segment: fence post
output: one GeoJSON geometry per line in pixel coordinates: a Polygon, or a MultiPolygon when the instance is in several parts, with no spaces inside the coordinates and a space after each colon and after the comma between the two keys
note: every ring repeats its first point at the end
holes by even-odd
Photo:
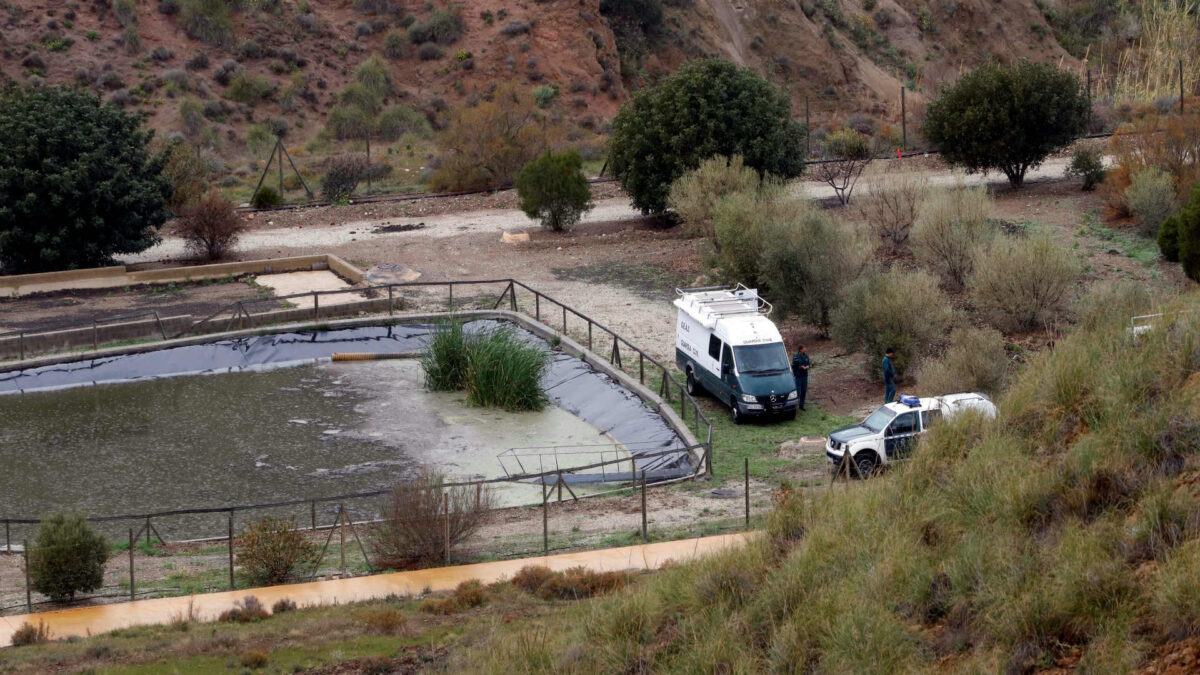
{"type": "Polygon", "coordinates": [[[454,301],[453,296],[453,291],[454,285],[452,282],[448,284],[448,309],[453,312],[453,305],[454,301]]]}
{"type": "Polygon", "coordinates": [[[310,505],[311,527],[312,531],[316,531],[317,527],[315,501],[311,501],[310,505]]]}
{"type": "Polygon", "coordinates": [[[639,350],[639,378],[640,384],[645,385],[644,372],[644,353],[639,350]]]}
{"type": "Polygon", "coordinates": [[[317,292],[313,290],[314,314],[314,320],[319,320],[319,296],[317,292]]]}
{"type": "Polygon", "coordinates": [[[750,523],[750,511],[749,480],[748,457],[744,459],[744,469],[745,473],[744,486],[745,518],[745,525],[747,529],[749,529],[750,523]]]}
{"type": "Polygon", "coordinates": [[[339,524],[338,528],[339,532],[340,550],[340,575],[345,577],[345,513],[343,504],[339,504],[339,515],[338,520],[339,524]]]}
{"type": "Polygon", "coordinates": [[[389,284],[388,289],[389,311],[389,316],[393,316],[394,314],[393,286],[389,284]]]}
{"type": "Polygon", "coordinates": [[[445,560],[448,565],[450,560],[451,540],[450,506],[449,504],[449,492],[443,492],[445,536],[445,560]]]}
{"type": "Polygon", "coordinates": [[[562,326],[563,324],[562,332],[565,337],[567,334],[567,310],[564,304],[562,307],[562,326]]]}
{"type": "Polygon", "coordinates": [[[5,520],[5,534],[6,554],[11,555],[11,541],[10,522],[7,520],[5,520]]]}
{"type": "Polygon", "coordinates": [[[129,558],[130,580],[130,601],[134,600],[136,595],[135,588],[134,554],[134,536],[132,528],[129,528],[129,558]]]}
{"type": "Polygon", "coordinates": [[[509,288],[510,292],[510,305],[511,311],[516,312],[518,309],[516,297],[516,291],[514,282],[510,280],[509,288]]]}
{"type": "Polygon", "coordinates": [[[902,149],[907,149],[907,131],[906,108],[906,87],[905,83],[901,82],[901,97],[902,119],[902,149]]]}
{"type": "Polygon", "coordinates": [[[152,546],[151,533],[151,522],[149,516],[146,519],[146,528],[145,526],[146,534],[146,543],[148,548],[152,546]]]}
{"type": "Polygon", "coordinates": [[[97,320],[93,320],[93,350],[98,352],[98,325],[96,321],[97,320]]]}
{"type": "Polygon", "coordinates": [[[20,360],[24,360],[25,356],[24,339],[24,332],[22,331],[19,335],[19,346],[20,360]]]}
{"type": "Polygon", "coordinates": [[[588,323],[588,347],[589,351],[593,350],[593,323],[589,318],[588,323]]]}
{"type": "Polygon", "coordinates": [[[641,531],[643,543],[648,543],[647,513],[647,488],[646,471],[642,468],[641,475],[641,531]]]}
{"type": "Polygon", "coordinates": [[[27,608],[27,613],[32,614],[31,587],[30,583],[29,560],[29,554],[28,541],[27,539],[23,541],[23,554],[24,562],[25,584],[27,608]]]}
{"type": "Polygon", "coordinates": [[[541,486],[543,494],[543,554],[544,556],[548,555],[548,495],[546,490],[545,479],[543,475],[541,482],[541,486]]]}
{"type": "Polygon", "coordinates": [[[228,554],[229,572],[230,590],[235,590],[234,560],[233,541],[234,526],[233,523],[233,512],[231,509],[228,514],[228,554]]]}
{"type": "Polygon", "coordinates": [[[535,291],[535,320],[540,321],[540,293],[535,291]]]}

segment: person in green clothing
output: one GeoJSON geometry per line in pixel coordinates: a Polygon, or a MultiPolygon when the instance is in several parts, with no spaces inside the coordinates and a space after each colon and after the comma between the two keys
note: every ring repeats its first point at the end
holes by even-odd
{"type": "Polygon", "coordinates": [[[895,382],[896,372],[892,360],[894,353],[893,348],[889,347],[885,349],[885,355],[882,361],[883,376],[885,387],[885,404],[893,401],[896,396],[896,387],[895,382]]]}
{"type": "Polygon", "coordinates": [[[795,381],[798,399],[798,404],[799,410],[806,410],[805,405],[808,383],[808,372],[811,366],[811,361],[809,355],[807,354],[805,345],[800,345],[797,352],[792,356],[791,367],[795,381]]]}

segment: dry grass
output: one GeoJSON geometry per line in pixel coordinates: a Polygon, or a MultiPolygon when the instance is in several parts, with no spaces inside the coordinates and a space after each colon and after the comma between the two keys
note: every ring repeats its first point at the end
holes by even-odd
{"type": "Polygon", "coordinates": [[[270,614],[255,596],[247,596],[235,602],[235,606],[221,613],[218,618],[219,622],[246,623],[264,620],[270,617],[270,614]]]}
{"type": "Polygon", "coordinates": [[[11,636],[12,646],[16,647],[44,643],[50,639],[50,632],[49,627],[45,625],[44,621],[39,620],[36,626],[28,622],[23,623],[11,636]]]}
{"type": "Polygon", "coordinates": [[[1182,58],[1185,91],[1190,94],[1195,93],[1200,82],[1200,45],[1194,38],[1200,30],[1200,3],[1195,0],[1144,0],[1136,4],[1139,8],[1140,36],[1133,47],[1122,52],[1115,76],[1114,94],[1117,100],[1147,101],[1179,95],[1179,63],[1182,58]]]}
{"type": "Polygon", "coordinates": [[[444,598],[427,598],[421,605],[421,611],[441,615],[456,614],[474,608],[483,606],[487,603],[488,597],[483,585],[477,580],[468,580],[459,584],[451,595],[444,598]]]}

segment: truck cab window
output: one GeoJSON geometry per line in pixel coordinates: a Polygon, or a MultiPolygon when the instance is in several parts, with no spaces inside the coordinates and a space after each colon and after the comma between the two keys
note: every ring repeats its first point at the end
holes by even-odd
{"type": "Polygon", "coordinates": [[[926,430],[940,421],[941,417],[941,410],[928,410],[921,413],[922,428],[926,430]]]}
{"type": "Polygon", "coordinates": [[[717,360],[720,358],[722,343],[720,339],[715,335],[711,335],[708,348],[708,354],[712,359],[717,360]]]}
{"type": "Polygon", "coordinates": [[[917,419],[915,412],[899,414],[893,421],[889,427],[888,434],[892,436],[912,433],[916,431],[917,419]]]}

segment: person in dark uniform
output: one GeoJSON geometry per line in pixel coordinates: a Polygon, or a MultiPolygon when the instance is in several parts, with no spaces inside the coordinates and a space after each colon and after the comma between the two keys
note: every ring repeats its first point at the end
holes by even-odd
{"type": "Polygon", "coordinates": [[[800,345],[797,352],[792,356],[791,367],[794,377],[797,391],[799,410],[806,410],[805,405],[808,383],[808,372],[811,366],[811,361],[809,356],[806,352],[806,345],[800,345]]]}
{"type": "Polygon", "coordinates": [[[889,346],[885,351],[885,355],[882,361],[883,376],[885,387],[885,404],[893,401],[896,396],[896,387],[895,382],[896,372],[892,360],[895,351],[889,346]]]}

